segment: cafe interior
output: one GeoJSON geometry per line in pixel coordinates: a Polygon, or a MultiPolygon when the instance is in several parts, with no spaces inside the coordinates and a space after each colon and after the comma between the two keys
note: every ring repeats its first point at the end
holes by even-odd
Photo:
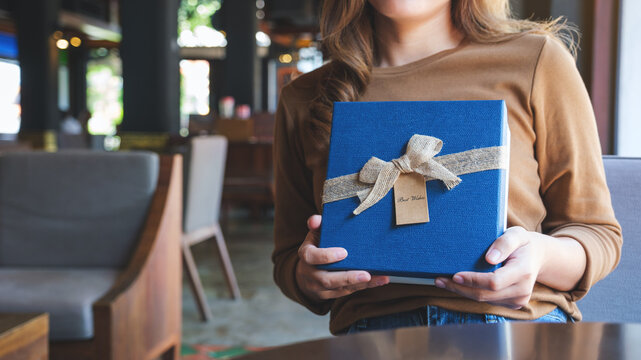
{"type": "Polygon", "coordinates": [[[274,122],[281,88],[293,80],[326,64],[319,24],[320,0],[0,0],[0,359],[222,359],[235,358],[326,359],[461,358],[544,358],[554,350],[557,358],[641,358],[641,350],[641,278],[637,271],[641,250],[641,119],[638,96],[641,91],[640,1],[634,0],[510,0],[511,11],[519,18],[548,19],[563,16],[581,31],[576,63],[592,102],[614,210],[623,230],[624,245],[618,268],[579,302],[584,322],[545,330],[521,327],[446,327],[418,333],[382,332],[367,337],[333,336],[328,330],[329,315],[318,316],[286,297],[273,281],[274,194],[273,165],[274,122]]]}

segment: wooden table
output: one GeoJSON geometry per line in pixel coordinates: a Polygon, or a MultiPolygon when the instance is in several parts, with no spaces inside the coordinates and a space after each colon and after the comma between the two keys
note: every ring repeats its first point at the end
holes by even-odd
{"type": "Polygon", "coordinates": [[[561,324],[526,323],[504,323],[489,325],[453,325],[429,328],[424,327],[408,328],[386,331],[379,331],[343,336],[291,345],[251,354],[236,359],[250,360],[255,359],[305,359],[309,360],[322,359],[346,359],[350,360],[367,359],[553,359],[571,360],[598,359],[641,359],[641,324],[617,324],[595,323],[561,324]]]}
{"type": "Polygon", "coordinates": [[[48,342],[49,320],[48,314],[18,314],[0,313],[0,360],[41,360],[48,359],[48,342]]]}

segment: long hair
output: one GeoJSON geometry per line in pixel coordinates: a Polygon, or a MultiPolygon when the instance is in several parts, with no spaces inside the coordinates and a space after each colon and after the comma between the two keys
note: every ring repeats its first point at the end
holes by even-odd
{"type": "MultiPolygon", "coordinates": [[[[326,147],[330,131],[333,105],[334,101],[356,101],[364,92],[369,82],[373,66],[375,50],[374,33],[374,10],[367,0],[324,0],[320,21],[323,52],[331,61],[328,75],[321,81],[319,94],[312,102],[310,127],[312,138],[320,148],[326,147]]],[[[451,0],[451,15],[454,26],[469,40],[482,43],[500,42],[516,34],[528,32],[550,35],[562,41],[574,55],[579,34],[560,17],[552,20],[540,22],[512,18],[509,0],[451,0]]]]}

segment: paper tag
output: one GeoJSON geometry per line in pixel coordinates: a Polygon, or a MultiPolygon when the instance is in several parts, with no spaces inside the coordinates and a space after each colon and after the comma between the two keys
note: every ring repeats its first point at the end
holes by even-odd
{"type": "Polygon", "coordinates": [[[394,188],[394,196],[396,216],[396,224],[400,225],[422,223],[429,222],[429,217],[426,190],[426,182],[423,176],[417,173],[411,173],[409,174],[401,174],[395,183],[394,188]]]}

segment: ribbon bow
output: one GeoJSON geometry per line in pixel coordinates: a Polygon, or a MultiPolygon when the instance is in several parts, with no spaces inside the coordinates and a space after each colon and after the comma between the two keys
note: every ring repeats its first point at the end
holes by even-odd
{"type": "Polygon", "coordinates": [[[441,164],[432,158],[441,151],[443,143],[440,139],[434,137],[422,135],[413,135],[409,141],[407,147],[406,154],[389,162],[373,157],[365,164],[359,173],[358,180],[363,183],[375,185],[370,189],[365,189],[357,194],[362,201],[360,205],[352,212],[357,215],[377,203],[390,191],[401,174],[416,172],[428,178],[441,180],[449,191],[461,182],[460,178],[441,164]]]}

